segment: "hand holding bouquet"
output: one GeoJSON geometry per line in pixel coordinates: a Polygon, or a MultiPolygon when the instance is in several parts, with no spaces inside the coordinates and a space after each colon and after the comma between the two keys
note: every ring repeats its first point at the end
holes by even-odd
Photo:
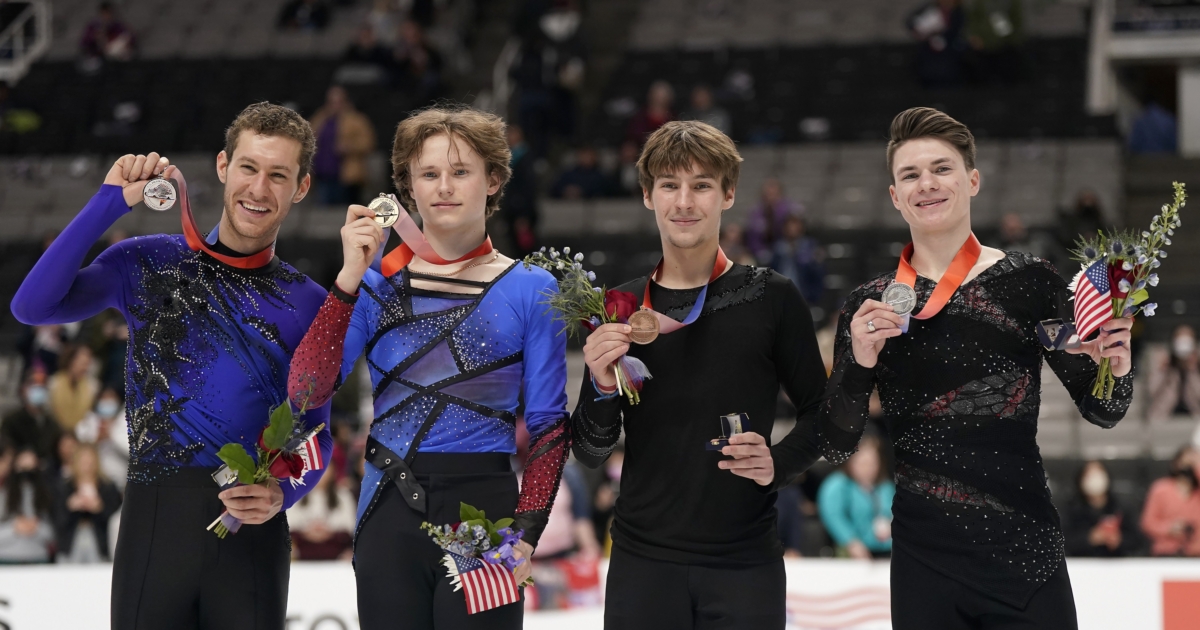
{"type": "MultiPolygon", "coordinates": [[[[632,293],[605,289],[593,285],[595,274],[582,268],[583,254],[577,252],[573,259],[568,246],[560,254],[557,250],[543,248],[524,259],[525,267],[538,266],[558,276],[558,293],[548,294],[545,302],[555,313],[555,321],[563,322],[568,335],[581,340],[585,331],[593,331],[602,324],[611,323],[627,324],[630,316],[639,310],[637,297],[632,293]]],[[[652,378],[644,363],[636,358],[623,355],[615,363],[614,368],[618,391],[626,396],[631,404],[638,404],[645,379],[652,378]]]]}
{"type": "MultiPolygon", "coordinates": [[[[1138,233],[1130,231],[1100,232],[1093,238],[1082,239],[1072,253],[1074,259],[1082,262],[1082,268],[1070,286],[1074,294],[1076,330],[1081,341],[1113,318],[1131,318],[1141,313],[1149,317],[1154,315],[1157,305],[1149,300],[1148,287],[1158,286],[1159,278],[1155,271],[1167,256],[1165,247],[1172,244],[1170,237],[1180,225],[1179,210],[1186,204],[1185,184],[1175,182],[1173,202],[1162,206],[1161,214],[1155,215],[1148,230],[1138,233]]],[[[1096,353],[1092,355],[1099,360],[1099,370],[1091,395],[1104,400],[1111,399],[1115,381],[1110,358],[1096,353]]]]}
{"type": "MultiPolygon", "coordinates": [[[[514,519],[506,518],[493,522],[487,518],[485,513],[465,503],[460,503],[460,521],[453,524],[435,525],[424,521],[421,526],[445,552],[443,563],[447,568],[455,591],[464,590],[469,615],[519,601],[520,597],[514,575],[518,567],[527,564],[527,559],[516,555],[524,532],[510,529],[514,519]]],[[[532,585],[532,578],[528,578],[520,586],[532,585]]]]}
{"type": "MultiPolygon", "coordinates": [[[[241,443],[228,443],[216,453],[225,464],[212,476],[222,490],[236,486],[265,483],[272,479],[289,481],[294,485],[303,485],[303,475],[310,471],[322,469],[323,465],[316,435],[326,426],[322,424],[308,430],[297,420],[306,412],[308,399],[306,395],[298,414],[293,414],[290,401],[285,401],[271,410],[268,425],[261,431],[255,449],[257,457],[251,457],[241,443]]],[[[214,531],[219,538],[238,531],[243,522],[225,510],[207,529],[214,531]]]]}

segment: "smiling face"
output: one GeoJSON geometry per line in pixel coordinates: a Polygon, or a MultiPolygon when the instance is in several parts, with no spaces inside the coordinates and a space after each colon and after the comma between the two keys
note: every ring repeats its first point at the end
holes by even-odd
{"type": "Polygon", "coordinates": [[[487,199],[499,190],[501,183],[497,175],[489,173],[484,159],[465,141],[441,133],[426,139],[417,158],[409,163],[411,192],[426,230],[430,229],[444,233],[452,233],[465,229],[472,229],[485,223],[487,199]]]}
{"type": "Polygon", "coordinates": [[[909,140],[895,150],[892,163],[894,183],[889,189],[894,206],[899,210],[913,232],[931,234],[953,230],[970,221],[970,198],[979,193],[980,175],[977,169],[967,169],[962,155],[950,144],[942,140],[927,137],[909,140]]]}
{"type": "Polygon", "coordinates": [[[719,238],[722,213],[734,204],[735,189],[723,190],[719,178],[708,168],[693,163],[689,170],[670,172],[657,176],[650,190],[644,190],[644,203],[647,208],[653,210],[664,247],[669,246],[679,249],[690,249],[700,247],[719,238]]]}
{"type": "Polygon", "coordinates": [[[252,253],[268,246],[273,242],[283,221],[293,205],[303,199],[310,185],[310,175],[299,180],[301,143],[287,137],[262,135],[248,130],[242,132],[231,157],[223,150],[217,157],[218,176],[224,185],[224,211],[220,232],[223,243],[243,253],[252,253]]]}

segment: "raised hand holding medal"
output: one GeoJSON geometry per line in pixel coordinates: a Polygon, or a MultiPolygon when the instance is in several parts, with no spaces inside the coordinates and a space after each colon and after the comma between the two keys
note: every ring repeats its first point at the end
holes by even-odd
{"type": "MultiPolygon", "coordinates": [[[[169,160],[155,152],[144,155],[127,154],[116,160],[104,180],[104,184],[120,186],[123,190],[123,196],[128,207],[132,208],[140,203],[145,202],[149,205],[151,200],[144,195],[149,184],[160,180],[157,176],[161,176],[170,165],[169,160]]],[[[166,192],[159,193],[156,188],[155,195],[164,194],[166,192]]],[[[175,188],[170,187],[171,192],[175,188]]]]}

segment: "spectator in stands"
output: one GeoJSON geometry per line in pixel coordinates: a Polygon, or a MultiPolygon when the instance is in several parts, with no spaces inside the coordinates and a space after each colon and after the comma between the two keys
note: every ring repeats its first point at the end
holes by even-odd
{"type": "Polygon", "coordinates": [[[551,189],[551,196],[555,198],[576,199],[590,199],[606,196],[609,188],[608,179],[599,168],[598,154],[593,147],[585,146],[576,153],[576,164],[561,174],[551,189]]]}
{"type": "Polygon", "coordinates": [[[1200,454],[1195,447],[1186,446],[1177,453],[1171,464],[1169,475],[1154,482],[1148,493],[1141,520],[1141,528],[1151,542],[1151,554],[1157,556],[1183,556],[1200,557],[1200,480],[1197,475],[1200,470],[1200,454]]]}
{"type": "Polygon", "coordinates": [[[1010,212],[1002,216],[997,240],[988,244],[1001,250],[1026,252],[1048,261],[1056,262],[1060,259],[1055,242],[1050,236],[1038,231],[1032,231],[1027,228],[1024,221],[1019,214],[1010,212]]]}
{"type": "Polygon", "coordinates": [[[740,223],[729,223],[722,226],[720,246],[728,258],[735,263],[753,266],[758,264],[755,258],[745,247],[744,230],[740,223]]]}
{"type": "Polygon", "coordinates": [[[1128,143],[1130,152],[1139,154],[1176,153],[1178,148],[1178,127],[1176,116],[1154,100],[1150,100],[1132,123],[1128,143]]]}
{"type": "Polygon", "coordinates": [[[518,125],[509,125],[506,132],[508,145],[511,151],[511,175],[500,203],[500,214],[508,229],[509,238],[518,258],[522,258],[536,250],[539,246],[536,231],[539,217],[537,172],[534,167],[534,158],[525,139],[523,129],[518,125]]]}
{"type": "Polygon", "coordinates": [[[364,28],[368,28],[372,31],[373,39],[377,37],[379,42],[385,47],[390,47],[396,43],[398,35],[398,28],[401,17],[396,0],[374,0],[372,7],[367,16],[364,28]]]}
{"type": "Polygon", "coordinates": [[[292,537],[294,558],[305,560],[348,560],[352,555],[352,539],[356,522],[356,500],[344,483],[338,482],[335,474],[325,474],[319,480],[316,487],[288,510],[287,516],[292,537]]]}
{"type": "Polygon", "coordinates": [[[805,211],[803,206],[786,198],[782,184],[776,177],[770,177],[763,183],[759,203],[749,212],[745,224],[745,245],[761,264],[769,265],[774,255],[774,243],[782,236],[783,225],[789,216],[803,216],[805,211]]]}
{"type": "MultiPolygon", "coordinates": [[[[1104,226],[1104,219],[1098,196],[1094,190],[1085,188],[1078,191],[1073,205],[1061,208],[1058,214],[1058,251],[1068,251],[1075,247],[1076,242],[1080,235],[1089,234],[1094,234],[1104,226]]],[[[1077,270],[1065,265],[1059,268],[1060,273],[1064,273],[1069,277],[1073,277],[1077,270]]]]}
{"type": "Polygon", "coordinates": [[[732,135],[732,118],[726,110],[715,104],[712,90],[707,85],[701,84],[694,87],[691,94],[691,107],[680,116],[680,120],[698,120],[709,124],[716,128],[726,135],[732,135]]]}
{"type": "Polygon", "coordinates": [[[937,0],[924,5],[909,15],[907,25],[914,38],[920,42],[917,58],[917,76],[924,87],[946,87],[960,85],[965,79],[966,56],[968,45],[965,35],[966,18],[960,0],[937,0]]]}
{"type": "Polygon", "coordinates": [[[23,357],[27,368],[36,364],[41,365],[48,374],[53,374],[58,370],[60,354],[68,337],[66,328],[60,325],[41,325],[25,327],[17,346],[23,357]]]}
{"type": "Polygon", "coordinates": [[[400,25],[398,41],[394,49],[394,59],[397,69],[398,87],[413,92],[419,105],[423,105],[439,97],[442,91],[442,68],[443,64],[441,54],[428,43],[423,29],[417,21],[407,20],[400,25]]]}
{"type": "Polygon", "coordinates": [[[18,450],[31,449],[36,453],[41,461],[52,461],[57,459],[56,450],[59,437],[63,431],[49,412],[49,394],[46,385],[46,372],[38,366],[27,375],[20,391],[21,407],[6,414],[0,424],[0,441],[18,450]]]}
{"type": "Polygon", "coordinates": [[[391,77],[395,63],[392,51],[389,47],[380,42],[377,36],[379,32],[376,28],[368,24],[360,27],[356,34],[355,40],[343,55],[343,61],[349,64],[357,64],[371,69],[364,71],[371,73],[363,78],[359,79],[358,83],[383,83],[392,81],[391,77]]]}
{"type": "Polygon", "coordinates": [[[586,52],[581,35],[582,14],[575,0],[525,0],[514,14],[513,30],[521,45],[508,71],[515,87],[517,120],[524,130],[534,156],[539,159],[546,156],[551,142],[555,137],[570,137],[575,129],[576,92],[582,88],[586,65],[586,52]]]}
{"type": "Polygon", "coordinates": [[[122,21],[118,19],[112,2],[101,2],[98,8],[97,14],[86,26],[80,43],[81,51],[85,58],[95,60],[127,61],[133,58],[136,53],[136,39],[134,35],[122,21]]]}
{"type": "Polygon", "coordinates": [[[823,249],[815,239],[806,235],[806,227],[804,221],[797,215],[788,215],[784,220],[780,236],[774,243],[771,268],[792,280],[808,304],[813,307],[818,304],[823,293],[825,274],[823,263],[825,254],[823,249]]]}
{"type": "Polygon", "coordinates": [[[100,381],[90,374],[95,360],[89,347],[77,344],[64,353],[63,368],[48,379],[47,386],[49,393],[51,414],[65,431],[73,431],[75,427],[90,411],[100,391],[100,381]]]}
{"type": "Polygon", "coordinates": [[[612,189],[617,196],[634,196],[641,197],[642,192],[638,177],[637,162],[640,155],[639,143],[627,139],[622,144],[618,153],[618,164],[612,185],[612,189]]]}
{"type": "Polygon", "coordinates": [[[1148,404],[1147,418],[1154,420],[1168,419],[1174,415],[1200,419],[1200,354],[1197,349],[1195,329],[1188,325],[1180,325],[1175,328],[1168,353],[1157,360],[1148,374],[1148,385],[1151,395],[1148,404]]]}
{"type": "Polygon", "coordinates": [[[117,391],[107,387],[100,395],[93,411],[76,426],[75,436],[81,443],[94,445],[99,459],[99,466],[102,476],[112,481],[119,490],[123,490],[128,469],[129,447],[126,421],[123,402],[117,391]]]}
{"type": "Polygon", "coordinates": [[[976,60],[977,79],[984,82],[998,81],[1011,83],[1021,79],[1025,69],[1025,63],[1019,47],[1024,38],[1023,0],[972,0],[967,9],[967,38],[973,49],[976,60]]]}
{"type": "Polygon", "coordinates": [[[330,8],[325,0],[291,0],[281,10],[278,21],[279,28],[285,30],[322,30],[326,28],[330,20],[330,8]]]}
{"type": "Polygon", "coordinates": [[[335,85],[328,88],[325,104],[312,115],[310,123],[317,138],[317,146],[313,162],[313,176],[316,181],[318,198],[322,204],[333,205],[354,204],[363,203],[363,189],[367,176],[366,159],[375,148],[375,131],[369,119],[355,108],[343,87],[335,85]]]}
{"type": "Polygon", "coordinates": [[[11,460],[11,471],[7,471],[3,485],[0,489],[0,564],[15,564],[48,563],[53,559],[51,552],[55,538],[52,517],[53,497],[45,476],[40,469],[40,461],[34,449],[16,449],[15,455],[10,458],[6,455],[0,459],[11,460]]]}
{"type": "Polygon", "coordinates": [[[1066,511],[1063,527],[1067,554],[1071,556],[1112,557],[1123,557],[1135,554],[1140,545],[1140,538],[1135,520],[1131,514],[1120,506],[1112,492],[1110,475],[1106,466],[1100,460],[1091,460],[1082,465],[1076,480],[1076,494],[1071,499],[1066,511]]]}
{"type": "Polygon", "coordinates": [[[94,563],[110,560],[108,529],[110,517],[117,512],[121,503],[121,496],[116,486],[103,475],[100,469],[99,456],[95,447],[89,444],[84,444],[76,448],[70,468],[70,477],[62,481],[58,492],[56,509],[58,556],[59,562],[76,563],[94,563]]]}
{"type": "Polygon", "coordinates": [[[777,525],[781,543],[784,549],[784,557],[798,557],[802,556],[802,550],[805,516],[803,507],[805,499],[798,479],[797,482],[790,484],[779,489],[776,500],[775,505],[778,516],[777,525]]]}
{"type": "Polygon", "coordinates": [[[838,554],[857,559],[881,558],[890,556],[892,544],[891,529],[891,509],[895,488],[884,467],[881,452],[881,443],[878,437],[868,434],[862,440],[856,453],[842,466],[826,478],[818,491],[817,506],[822,521],[838,548],[838,554]]]}
{"type": "Polygon", "coordinates": [[[674,91],[670,84],[663,80],[657,80],[651,84],[648,90],[646,106],[634,115],[630,122],[627,130],[626,139],[635,142],[639,149],[645,142],[649,135],[666,123],[675,120],[675,114],[672,108],[674,100],[674,91]]]}

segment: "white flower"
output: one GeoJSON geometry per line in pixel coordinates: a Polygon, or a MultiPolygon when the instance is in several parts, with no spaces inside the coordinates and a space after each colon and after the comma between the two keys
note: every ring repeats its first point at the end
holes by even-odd
{"type": "Polygon", "coordinates": [[[1167,232],[1168,235],[1174,235],[1174,233],[1173,229],[1168,229],[1167,232]]]}
{"type": "Polygon", "coordinates": [[[1168,246],[1172,244],[1172,242],[1169,238],[1163,237],[1165,238],[1163,240],[1164,244],[1168,246]]]}
{"type": "Polygon", "coordinates": [[[1127,279],[1121,279],[1118,284],[1119,290],[1124,293],[1128,293],[1131,289],[1131,285],[1127,279]]]}
{"type": "Polygon", "coordinates": [[[1151,262],[1151,269],[1155,269],[1161,266],[1161,261],[1157,259],[1156,259],[1151,262]]]}
{"type": "Polygon", "coordinates": [[[1143,231],[1141,234],[1143,238],[1148,238],[1151,236],[1150,232],[1147,231],[1143,231]]]}
{"type": "Polygon", "coordinates": [[[1135,285],[1135,290],[1142,290],[1146,285],[1147,280],[1143,279],[1142,280],[1138,280],[1136,284],[1135,285]]]}
{"type": "Polygon", "coordinates": [[[602,293],[603,291],[601,287],[593,287],[593,291],[597,293],[602,293]]]}
{"type": "Polygon", "coordinates": [[[1158,253],[1158,257],[1160,258],[1164,258],[1164,260],[1167,256],[1167,252],[1165,251],[1159,251],[1158,253]]]}
{"type": "Polygon", "coordinates": [[[557,260],[559,256],[558,252],[552,249],[550,252],[550,258],[553,260],[557,260]]]}
{"type": "Polygon", "coordinates": [[[1143,311],[1146,316],[1150,317],[1154,316],[1157,305],[1156,303],[1148,303],[1143,306],[1143,311]]]}
{"type": "Polygon", "coordinates": [[[1126,271],[1130,271],[1133,269],[1133,265],[1130,261],[1126,260],[1122,262],[1122,269],[1126,271]]]}
{"type": "Polygon", "coordinates": [[[591,282],[595,282],[596,276],[594,272],[589,271],[586,275],[587,279],[591,282]]]}
{"type": "Polygon", "coordinates": [[[577,262],[581,262],[584,260],[584,256],[582,252],[575,254],[575,259],[577,262]]]}
{"type": "Polygon", "coordinates": [[[570,247],[564,247],[563,250],[563,254],[566,255],[570,255],[570,251],[571,251],[570,247]]]}
{"type": "Polygon", "coordinates": [[[1151,273],[1147,279],[1148,284],[1153,287],[1159,285],[1159,278],[1157,274],[1151,273]]]}
{"type": "Polygon", "coordinates": [[[1139,265],[1143,265],[1147,262],[1147,258],[1144,254],[1140,254],[1137,259],[1137,264],[1139,265]]]}

